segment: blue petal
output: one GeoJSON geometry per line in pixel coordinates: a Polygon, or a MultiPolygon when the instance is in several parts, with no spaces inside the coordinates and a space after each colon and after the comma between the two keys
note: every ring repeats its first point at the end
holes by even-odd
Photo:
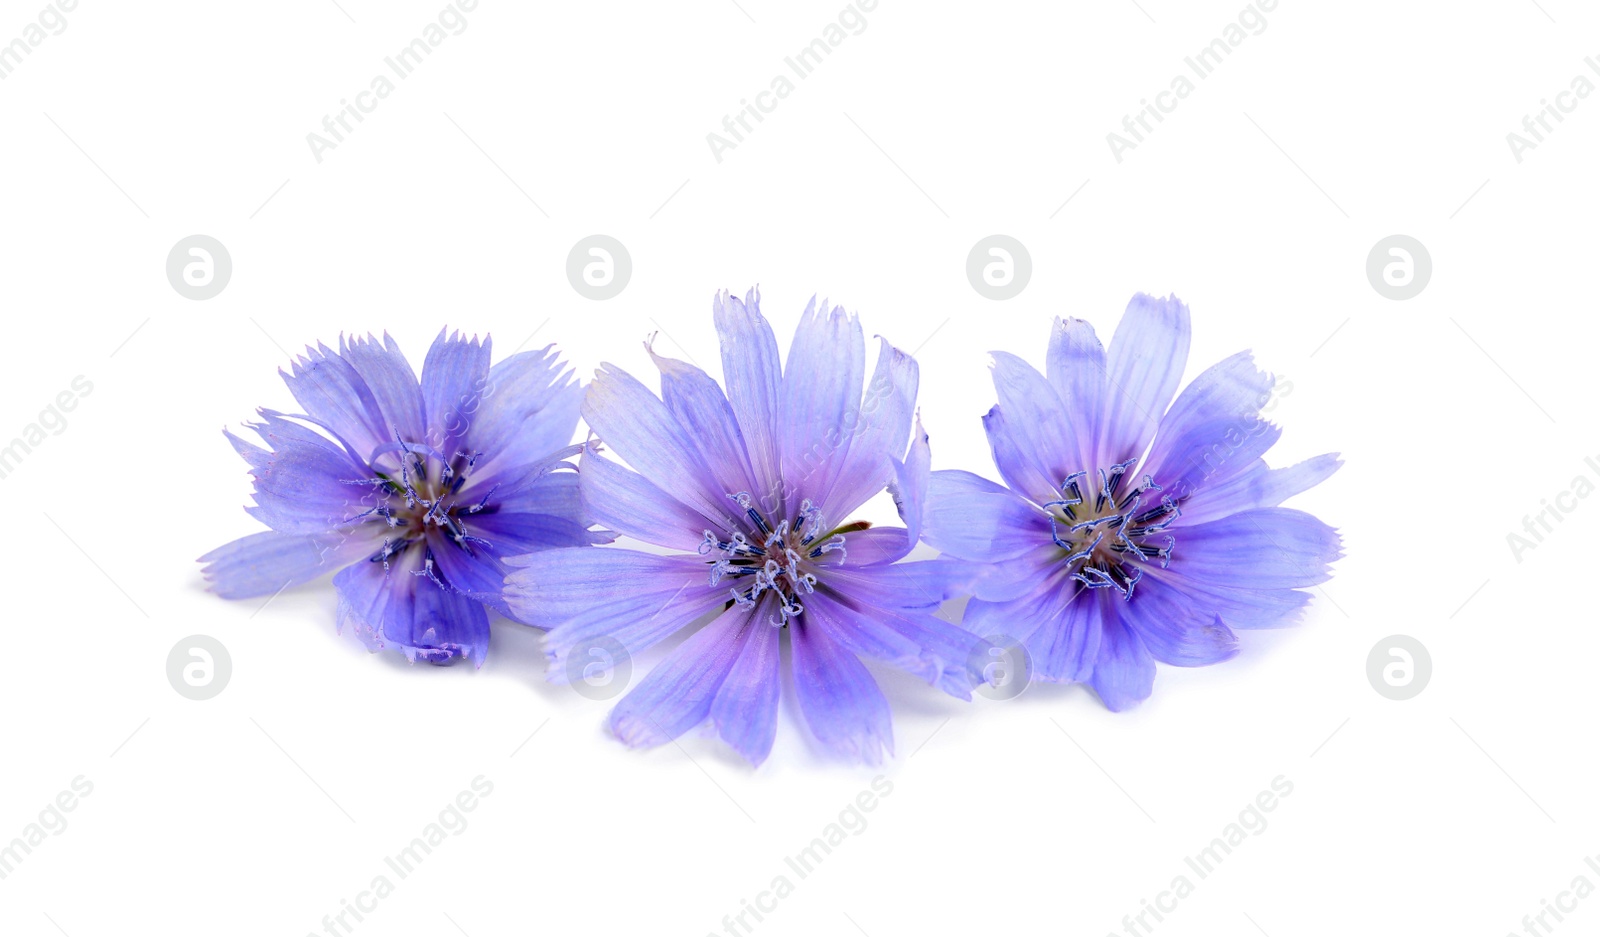
{"type": "Polygon", "coordinates": [[[1310,592],[1285,589],[1245,589],[1226,584],[1210,585],[1194,578],[1171,574],[1170,570],[1147,569],[1146,575],[1139,588],[1150,582],[1159,581],[1180,592],[1193,607],[1206,610],[1221,618],[1232,629],[1260,629],[1284,627],[1294,624],[1311,598],[1310,592]]]}
{"type": "Polygon", "coordinates": [[[1331,476],[1342,464],[1337,454],[1323,454],[1285,468],[1271,469],[1261,460],[1257,460],[1225,482],[1205,485],[1182,504],[1183,521],[1191,525],[1213,520],[1242,511],[1263,507],[1276,507],[1289,497],[1309,489],[1331,476]]]}
{"type": "Polygon", "coordinates": [[[590,530],[585,521],[559,515],[500,511],[496,513],[478,516],[468,522],[469,534],[487,540],[495,553],[502,556],[530,553],[553,548],[590,545],[607,542],[611,539],[607,533],[590,530]]]}
{"type": "Polygon", "coordinates": [[[504,473],[480,481],[474,476],[460,493],[455,503],[463,507],[455,515],[469,536],[488,542],[487,547],[498,556],[533,552],[554,547],[606,543],[616,539],[613,531],[591,530],[593,520],[582,500],[579,477],[572,464],[559,460],[576,453],[577,446],[530,466],[508,467],[504,473]],[[471,509],[482,504],[487,510],[479,513],[471,509]]]}
{"type": "Polygon", "coordinates": [[[871,764],[880,763],[883,750],[893,753],[891,720],[888,702],[865,666],[831,634],[825,619],[808,614],[792,621],[790,628],[794,686],[800,709],[814,737],[837,755],[871,764]]]}
{"type": "Polygon", "coordinates": [[[1041,457],[1029,448],[1030,442],[1000,405],[995,405],[983,418],[983,423],[990,446],[992,458],[1001,477],[1014,492],[1041,505],[1062,498],[1059,486],[1069,472],[1056,476],[1048,475],[1041,457]]]}
{"type": "MultiPolygon", "coordinates": [[[[911,429],[918,384],[918,367],[913,357],[881,340],[878,362],[852,421],[841,427],[840,453],[832,486],[817,497],[836,515],[842,517],[855,509],[889,485],[901,487],[911,478],[900,479],[907,466],[901,461],[911,429]]],[[[926,454],[927,440],[919,425],[907,457],[915,459],[919,450],[926,454]]]]}
{"type": "Polygon", "coordinates": [[[585,449],[580,468],[581,489],[588,516],[601,525],[622,535],[644,542],[681,550],[696,550],[703,541],[703,532],[714,523],[645,477],[599,455],[596,446],[585,449]]]}
{"type": "Polygon", "coordinates": [[[962,626],[976,635],[986,638],[1010,638],[1020,641],[1027,639],[1037,630],[1053,622],[1061,604],[1057,595],[1063,587],[1054,580],[1033,580],[1028,589],[1018,595],[1001,600],[970,599],[963,610],[962,626]]]}
{"type": "Polygon", "coordinates": [[[931,456],[927,435],[918,416],[912,443],[903,461],[893,461],[894,479],[889,488],[902,522],[906,524],[907,552],[919,541],[930,478],[931,456]]]}
{"type": "Polygon", "coordinates": [[[486,338],[481,342],[475,337],[469,341],[462,333],[448,334],[442,329],[425,357],[421,379],[424,418],[428,429],[427,444],[451,457],[460,448],[487,389],[491,355],[491,342],[486,338]]]}
{"type": "Polygon", "coordinates": [[[1181,381],[1190,343],[1190,320],[1188,308],[1173,296],[1164,300],[1138,293],[1130,302],[1116,330],[1108,351],[1106,410],[1101,424],[1098,469],[1142,455],[1181,381]]]}
{"type": "Polygon", "coordinates": [[[738,509],[730,494],[712,476],[700,458],[697,443],[677,424],[665,404],[633,377],[611,365],[603,365],[586,391],[582,409],[583,417],[604,442],[645,478],[662,480],[674,486],[674,495],[706,517],[720,519],[713,529],[743,529],[744,523],[735,520],[730,511],[738,509]]]}
{"type": "Polygon", "coordinates": [[[341,355],[354,368],[366,385],[378,407],[387,441],[391,441],[397,436],[411,442],[424,440],[425,432],[421,391],[415,374],[394,340],[386,332],[381,345],[374,336],[341,338],[341,355]]]}
{"type": "Polygon", "coordinates": [[[1342,555],[1340,538],[1333,528],[1305,512],[1283,508],[1263,508],[1246,511],[1202,524],[1172,528],[1177,542],[1168,576],[1191,580],[1210,589],[1296,589],[1320,583],[1330,578],[1330,564],[1342,555]]]}
{"type": "Polygon", "coordinates": [[[873,527],[864,529],[848,531],[840,535],[845,539],[843,566],[861,566],[893,563],[907,555],[914,545],[908,541],[906,529],[897,527],[873,527]]]}
{"type": "Polygon", "coordinates": [[[484,478],[505,473],[519,466],[537,463],[571,443],[579,420],[579,405],[584,392],[551,346],[541,350],[522,352],[502,360],[488,371],[487,385],[474,404],[463,448],[478,455],[477,477],[484,478]]]}
{"type": "Polygon", "coordinates": [[[305,355],[292,363],[290,373],[279,372],[287,386],[306,414],[350,445],[361,460],[370,459],[374,450],[392,440],[392,433],[385,425],[381,410],[366,382],[351,364],[326,346],[320,344],[315,348],[308,346],[305,355]]]}
{"type": "Polygon", "coordinates": [[[975,599],[969,601],[963,617],[963,626],[991,640],[1007,638],[1020,642],[1030,655],[1033,680],[1055,683],[1082,682],[1092,674],[1102,637],[1101,601],[1095,593],[1081,589],[1075,581],[1060,575],[1041,580],[1031,592],[1007,601],[992,602],[975,599]]]}
{"type": "Polygon", "coordinates": [[[1101,606],[1101,639],[1093,670],[1088,682],[1109,710],[1122,711],[1148,698],[1152,690],[1156,670],[1155,661],[1136,631],[1123,618],[1128,603],[1107,596],[1099,599],[1101,606]]]}
{"type": "Polygon", "coordinates": [[[965,564],[945,559],[861,566],[844,565],[830,569],[825,575],[825,587],[831,593],[842,593],[859,604],[874,608],[912,610],[935,610],[942,603],[962,593],[968,584],[965,578],[965,564]]]}
{"type": "Polygon", "coordinates": [[[1031,592],[1040,582],[1063,572],[1062,551],[1052,542],[1048,541],[1016,557],[996,563],[989,564],[950,559],[951,563],[967,567],[969,571],[962,579],[969,594],[984,601],[1001,602],[1018,598],[1031,592]]]}
{"type": "Polygon", "coordinates": [[[776,733],[778,700],[781,681],[779,668],[781,630],[753,615],[748,617],[738,637],[738,656],[716,693],[709,715],[718,729],[720,736],[754,765],[762,763],[770,753],[776,733]]]}
{"type": "Polygon", "coordinates": [[[969,699],[976,676],[970,666],[981,646],[975,636],[923,610],[875,605],[871,597],[852,587],[848,595],[817,594],[806,597],[806,616],[822,627],[850,653],[875,659],[921,678],[956,698],[969,699]]]}
{"type": "MultiPolygon", "coordinates": [[[[548,514],[578,520],[587,520],[588,516],[582,500],[580,475],[575,471],[565,469],[570,466],[563,463],[548,472],[524,480],[523,484],[511,489],[502,488],[494,493],[489,503],[499,512],[548,514]]],[[[469,502],[487,493],[485,486],[469,484],[461,492],[460,501],[469,502]]]]}
{"type": "MultiPolygon", "coordinates": [[[[740,657],[743,645],[755,628],[771,628],[749,612],[724,615],[692,634],[649,672],[612,710],[609,720],[612,733],[630,747],[651,747],[672,740],[707,719],[719,690],[740,657]]],[[[728,724],[729,734],[736,735],[734,724],[728,724]]]]}
{"type": "Polygon", "coordinates": [[[684,362],[658,355],[646,346],[661,374],[662,399],[681,432],[681,438],[692,440],[696,446],[697,458],[723,493],[745,492],[766,503],[776,503],[782,494],[768,489],[754,476],[742,431],[722,390],[710,376],[698,368],[684,362]]]}
{"type": "Polygon", "coordinates": [[[1173,527],[1179,542],[1169,569],[1148,568],[1145,581],[1169,586],[1194,608],[1219,617],[1230,628],[1269,628],[1286,626],[1296,621],[1311,596],[1297,589],[1324,581],[1329,577],[1328,564],[1341,555],[1338,535],[1332,528],[1302,512],[1277,507],[1250,510],[1191,526],[1173,527]]]}
{"type": "Polygon", "coordinates": [[[421,569],[422,551],[413,547],[393,559],[387,571],[380,562],[358,562],[344,569],[333,580],[339,595],[338,625],[341,631],[349,624],[369,647],[399,646],[409,659],[441,663],[467,656],[480,666],[487,652],[489,633],[487,614],[480,603],[413,573],[421,569]]]}
{"type": "Polygon", "coordinates": [[[998,415],[992,410],[985,423],[1001,474],[1012,488],[1040,503],[1059,498],[1061,481],[1076,471],[1092,471],[1096,466],[1084,465],[1080,455],[1079,428],[1090,416],[1068,408],[1052,384],[1024,360],[1005,352],[992,352],[993,364],[992,375],[999,400],[998,415]]]}
{"type": "Polygon", "coordinates": [[[1190,601],[1189,597],[1155,576],[1147,575],[1138,583],[1131,601],[1114,600],[1122,606],[1118,612],[1124,622],[1137,632],[1151,655],[1160,662],[1177,666],[1202,666],[1232,659],[1239,651],[1237,639],[1221,618],[1190,601]]]}
{"type": "Polygon", "coordinates": [[[465,657],[481,668],[487,653],[490,637],[490,627],[485,606],[467,595],[442,588],[423,578],[415,586],[414,619],[409,639],[401,641],[390,638],[392,642],[399,643],[409,660],[445,663],[455,658],[465,657]]]}
{"type": "Polygon", "coordinates": [[[503,595],[506,568],[500,555],[481,545],[476,545],[472,554],[434,530],[429,534],[428,545],[436,566],[436,575],[452,589],[507,616],[512,617],[503,595]]]}
{"type": "MultiPolygon", "coordinates": [[[[788,514],[792,514],[804,498],[818,500],[833,487],[849,443],[847,435],[858,419],[864,375],[864,339],[858,320],[837,305],[829,312],[825,299],[820,305],[813,297],[799,323],[785,365],[780,409],[779,430],[783,476],[787,488],[788,514]]],[[[822,506],[833,511],[831,503],[822,506]]]]}
{"type": "Polygon", "coordinates": [[[346,525],[365,513],[375,502],[372,487],[360,483],[372,477],[368,469],[357,465],[346,450],[311,430],[264,410],[262,423],[249,425],[271,447],[270,451],[251,445],[225,430],[225,435],[250,465],[254,484],[253,497],[256,503],[248,512],[276,531],[295,534],[318,534],[346,525]]]}
{"type": "Polygon", "coordinates": [[[753,288],[742,302],[725,291],[718,294],[713,303],[714,320],[719,339],[727,398],[743,433],[747,450],[758,482],[765,488],[779,479],[780,446],[776,431],[781,396],[782,374],[777,344],[772,329],[759,310],[759,291],[753,288]]]}
{"type": "Polygon", "coordinates": [[[981,562],[993,562],[1017,557],[1044,544],[1051,544],[1049,520],[1037,507],[1007,489],[969,472],[943,470],[931,473],[921,538],[940,551],[962,559],[981,562]]]}
{"type": "Polygon", "coordinates": [[[1279,438],[1280,430],[1258,416],[1261,407],[1268,401],[1273,383],[1272,376],[1255,368],[1250,352],[1241,352],[1207,369],[1185,388],[1161,421],[1146,462],[1147,469],[1163,487],[1162,495],[1180,500],[1209,485],[1224,483],[1248,467],[1279,438]]]}
{"type": "Polygon", "coordinates": [[[1067,588],[1058,588],[1056,596],[1069,596],[1051,624],[1037,629],[1024,643],[1032,659],[1034,679],[1049,682],[1083,682],[1092,676],[1102,640],[1103,599],[1088,590],[1073,592],[1067,588]]]}
{"type": "Polygon", "coordinates": [[[1046,375],[1069,413],[1075,449],[1082,471],[1092,471],[1098,458],[1097,441],[1105,405],[1107,363],[1104,350],[1092,326],[1086,321],[1074,318],[1058,319],[1053,324],[1046,362],[1046,375]]]}
{"type": "Polygon", "coordinates": [[[342,634],[347,626],[373,652],[385,646],[384,632],[392,630],[398,635],[407,635],[414,616],[413,572],[421,568],[421,550],[408,549],[393,558],[389,566],[367,560],[347,567],[334,577],[334,584],[339,597],[335,628],[342,634]]]}
{"type": "Polygon", "coordinates": [[[211,591],[224,598],[235,599],[274,594],[284,588],[328,574],[359,558],[365,559],[378,545],[372,538],[357,538],[338,533],[294,536],[272,531],[265,531],[238,539],[213,550],[198,559],[207,565],[201,570],[211,591]]]}
{"type": "Polygon", "coordinates": [[[893,563],[909,554],[918,542],[927,490],[931,455],[919,420],[917,433],[904,461],[892,460],[895,481],[888,488],[906,528],[875,527],[841,533],[845,540],[844,565],[859,566],[893,563]]]}
{"type": "Polygon", "coordinates": [[[622,549],[563,548],[504,560],[512,570],[505,579],[505,598],[516,620],[550,630],[544,647],[551,663],[550,680],[566,683],[565,668],[570,651],[590,648],[603,637],[617,640],[630,653],[638,653],[729,601],[728,590],[708,586],[708,565],[700,557],[663,556],[622,549]]]}

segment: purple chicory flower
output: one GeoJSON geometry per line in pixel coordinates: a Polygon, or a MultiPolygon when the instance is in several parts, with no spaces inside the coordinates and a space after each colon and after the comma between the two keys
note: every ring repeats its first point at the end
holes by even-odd
{"type": "Polygon", "coordinates": [[[1309,514],[1277,506],[1288,497],[1322,482],[1342,464],[1332,453],[1273,470],[1261,458],[1282,432],[1259,415],[1275,384],[1243,351],[1207,369],[1174,398],[1188,356],[1190,312],[1177,298],[1158,299],[1140,294],[1133,298],[1106,352],[1089,324],[1078,319],[1055,320],[1043,375],[1017,356],[995,351],[993,375],[999,402],[983,419],[1003,487],[965,471],[935,471],[930,479],[922,537],[948,557],[977,564],[979,574],[963,622],[976,635],[1020,641],[1031,657],[1033,680],[1088,683],[1111,710],[1122,710],[1150,696],[1157,662],[1196,667],[1229,659],[1238,652],[1234,629],[1274,627],[1293,621],[1310,597],[1302,589],[1329,579],[1329,563],[1343,555],[1336,531],[1309,514]]]}
{"type": "Polygon", "coordinates": [[[616,705],[609,718],[613,734],[632,747],[659,745],[710,719],[719,735],[754,765],[765,760],[774,741],[780,683],[780,645],[787,639],[796,702],[814,737],[838,755],[874,763],[892,744],[889,704],[860,657],[887,662],[963,699],[971,698],[975,637],[932,615],[948,591],[948,563],[897,563],[914,547],[929,463],[927,438],[913,422],[918,370],[912,357],[884,342],[864,396],[865,344],[857,318],[812,299],[781,368],[776,341],[753,289],[744,301],[722,292],[713,303],[727,393],[700,368],[650,352],[661,373],[661,398],[614,365],[604,365],[584,396],[583,418],[632,471],[586,448],[579,471],[585,505],[599,522],[627,537],[682,553],[665,555],[621,549],[548,551],[511,560],[506,600],[521,620],[551,629],[546,639],[552,681],[567,682],[595,650],[611,644],[631,656],[694,623],[703,622],[616,705]],[[845,523],[850,513],[888,486],[907,528],[845,523]]]}
{"type": "Polygon", "coordinates": [[[551,348],[514,355],[491,368],[491,342],[440,331],[425,360],[420,383],[392,338],[342,338],[337,353],[319,343],[282,375],[304,415],[260,409],[261,422],[249,425],[267,445],[265,449],[223,431],[252,469],[255,504],[245,510],[272,529],[231,542],[200,558],[211,590],[228,599],[267,595],[336,570],[339,629],[349,624],[370,649],[396,645],[411,659],[442,663],[465,656],[481,666],[490,640],[487,607],[511,616],[502,596],[505,556],[609,541],[608,534],[590,531],[570,459],[582,390],[551,348]]]}

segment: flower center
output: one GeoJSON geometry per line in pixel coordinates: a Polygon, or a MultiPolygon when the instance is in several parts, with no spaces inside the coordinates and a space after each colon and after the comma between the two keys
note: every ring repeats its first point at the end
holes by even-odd
{"type": "Polygon", "coordinates": [[[1060,486],[1065,497],[1043,505],[1050,516],[1052,541],[1065,552],[1062,562],[1068,565],[1072,577],[1088,588],[1114,588],[1130,601],[1136,584],[1144,576],[1141,566],[1158,559],[1163,569],[1169,562],[1176,539],[1162,532],[1181,515],[1177,502],[1165,495],[1157,497],[1162,488],[1147,474],[1140,485],[1124,489],[1123,480],[1136,461],[1132,459],[1097,471],[1099,486],[1095,493],[1086,497],[1079,482],[1088,476],[1083,470],[1067,477],[1060,486]]]}
{"type": "Polygon", "coordinates": [[[496,508],[488,502],[498,488],[497,484],[475,502],[459,497],[480,454],[458,451],[451,458],[427,445],[405,442],[398,438],[374,457],[373,478],[347,481],[346,484],[370,486],[372,492],[361,500],[373,506],[347,520],[384,521],[394,532],[368,560],[383,563],[386,573],[392,561],[414,544],[424,544],[423,566],[412,574],[426,577],[442,588],[447,588],[436,572],[432,544],[440,537],[473,556],[473,543],[487,545],[487,541],[470,535],[465,517],[496,512],[496,508]]]}
{"type": "Polygon", "coordinates": [[[822,511],[807,498],[793,522],[786,518],[773,523],[760,513],[747,491],[730,495],[744,511],[752,526],[749,531],[734,529],[724,538],[707,528],[699,552],[703,555],[719,555],[710,567],[709,582],[714,587],[726,578],[734,583],[730,588],[733,603],[743,608],[753,608],[763,593],[771,592],[778,605],[778,614],[767,623],[780,628],[805,611],[799,596],[813,594],[818,581],[816,571],[823,567],[822,557],[837,552],[836,563],[844,560],[845,539],[841,531],[858,528],[850,524],[825,535],[822,511]]]}

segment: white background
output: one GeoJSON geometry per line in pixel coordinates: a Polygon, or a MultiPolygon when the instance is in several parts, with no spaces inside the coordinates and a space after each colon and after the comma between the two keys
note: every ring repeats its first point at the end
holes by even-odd
{"type": "MultiPolygon", "coordinates": [[[[313,933],[480,773],[494,794],[354,931],[357,935],[706,934],[785,873],[795,885],[757,934],[1104,933],[1186,873],[1196,888],[1154,931],[1160,935],[1506,934],[1562,891],[1600,849],[1593,771],[1593,545],[1600,509],[1585,502],[1519,563],[1505,537],[1593,469],[1595,173],[1600,97],[1588,99],[1518,164],[1504,138],[1600,54],[1600,15],[1573,0],[1472,5],[1287,1],[1119,164],[1104,139],[1239,14],[1241,2],[933,5],[887,0],[737,148],[715,161],[704,139],[837,16],[841,2],[529,5],[487,0],[337,148],[314,160],[305,138],[438,14],[438,1],[118,4],[88,0],[0,84],[0,275],[7,353],[0,438],[17,433],[80,374],[94,385],[66,423],[3,480],[7,671],[1,681],[0,841],[18,835],[79,774],[95,785],[70,818],[0,883],[0,930],[9,935],[313,933]],[[1339,450],[1346,468],[1293,503],[1341,528],[1348,552],[1298,628],[1244,634],[1238,659],[1209,669],[1161,668],[1152,700],[1112,715],[1084,688],[1034,688],[1015,701],[965,704],[880,668],[895,709],[896,757],[878,771],[827,762],[786,710],[771,761],[754,772],[711,738],[639,753],[608,738],[604,704],[543,683],[538,634],[500,621],[486,667],[417,668],[333,634],[334,591],[323,581],[262,601],[229,603],[203,592],[195,556],[258,527],[242,511],[249,479],[218,429],[292,402],[274,372],[303,343],[387,328],[416,363],[442,324],[493,334],[499,355],[555,341],[585,377],[604,358],[651,379],[642,339],[717,370],[710,297],[758,283],[783,346],[813,291],[858,310],[868,331],[918,351],[935,466],[994,474],[978,418],[993,402],[985,351],[1007,348],[1041,365],[1050,317],[1077,314],[1108,335],[1133,292],[1177,293],[1194,311],[1190,374],[1243,347],[1294,386],[1273,414],[1286,428],[1273,464],[1339,450]],[[632,252],[633,280],[615,300],[582,299],[563,273],[570,246],[593,232],[615,236],[632,252]],[[1418,237],[1433,255],[1433,281],[1409,302],[1382,299],[1364,275],[1368,249],[1395,232],[1418,237]],[[984,301],[964,278],[967,250],[993,232],[1027,244],[1035,274],[1018,298],[984,301]],[[210,702],[180,698],[164,674],[173,643],[198,632],[230,648],[233,681],[210,702]],[[1384,700],[1366,682],[1368,650],[1398,632],[1432,650],[1433,680],[1413,701],[1384,700]],[[216,299],[182,299],[163,272],[172,244],[200,232],[228,246],[235,273],[216,299]],[[1183,865],[1280,774],[1294,785],[1262,830],[1202,881],[1183,865]],[[784,867],[881,772],[894,786],[861,829],[802,881],[784,867]]],[[[21,35],[41,0],[2,2],[0,43],[21,35]]],[[[1557,930],[1592,934],[1600,900],[1589,898],[1557,930]]]]}

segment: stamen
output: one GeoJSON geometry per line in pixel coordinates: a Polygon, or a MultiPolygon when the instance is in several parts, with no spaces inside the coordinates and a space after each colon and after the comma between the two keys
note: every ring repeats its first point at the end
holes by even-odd
{"type": "Polygon", "coordinates": [[[479,503],[468,508],[468,512],[474,514],[478,513],[485,508],[489,499],[497,491],[500,484],[496,483],[484,496],[479,503]]]}
{"type": "Polygon", "coordinates": [[[435,572],[435,562],[431,549],[425,555],[423,569],[411,571],[413,576],[426,576],[442,590],[451,591],[435,572]]]}
{"type": "Polygon", "coordinates": [[[1068,498],[1061,503],[1075,506],[1083,503],[1082,491],[1079,485],[1079,480],[1085,478],[1087,474],[1084,470],[1068,475],[1062,482],[1060,489],[1068,498]]]}
{"type": "Polygon", "coordinates": [[[386,538],[381,549],[369,558],[369,562],[382,562],[386,574],[390,569],[391,559],[403,552],[413,541],[405,538],[393,539],[386,538]]]}
{"type": "Polygon", "coordinates": [[[1164,569],[1169,565],[1176,538],[1166,534],[1164,546],[1147,541],[1181,517],[1180,498],[1162,494],[1160,504],[1146,507],[1144,502],[1163,489],[1151,474],[1144,474],[1140,485],[1125,488],[1124,484],[1138,459],[1132,459],[1095,471],[1100,484],[1092,508],[1084,503],[1079,482],[1088,472],[1077,472],[1064,478],[1061,489],[1065,497],[1044,503],[1052,542],[1064,552],[1060,562],[1066,564],[1070,577],[1087,589],[1113,589],[1131,602],[1135,587],[1146,573],[1144,566],[1158,562],[1164,569]]]}
{"type": "Polygon", "coordinates": [[[732,580],[736,583],[728,587],[733,605],[746,609],[755,607],[767,592],[773,592],[778,615],[768,617],[771,624],[780,627],[805,612],[799,597],[815,593],[820,582],[812,562],[826,554],[835,553],[842,562],[848,549],[846,533],[868,527],[864,522],[836,528],[823,543],[817,541],[826,527],[822,510],[808,498],[792,516],[766,520],[746,491],[729,495],[747,512],[752,532],[732,530],[724,536],[709,528],[703,530],[697,553],[708,558],[708,581],[713,587],[732,580]]]}
{"type": "Polygon", "coordinates": [[[742,491],[730,495],[745,511],[747,515],[761,533],[766,534],[771,533],[771,529],[765,520],[756,509],[751,495],[747,492],[742,491]]]}
{"type": "Polygon", "coordinates": [[[1096,536],[1095,540],[1086,547],[1080,552],[1068,556],[1064,561],[1069,563],[1090,558],[1098,548],[1103,540],[1104,534],[1102,533],[1096,536]]]}
{"type": "Polygon", "coordinates": [[[826,553],[837,551],[841,553],[840,560],[843,561],[846,549],[846,541],[843,535],[833,535],[828,541],[812,550],[809,555],[812,558],[817,558],[826,553]]]}
{"type": "Polygon", "coordinates": [[[823,516],[819,508],[809,499],[803,499],[800,511],[800,518],[806,525],[801,545],[809,545],[821,531],[823,520],[823,516]]]}

